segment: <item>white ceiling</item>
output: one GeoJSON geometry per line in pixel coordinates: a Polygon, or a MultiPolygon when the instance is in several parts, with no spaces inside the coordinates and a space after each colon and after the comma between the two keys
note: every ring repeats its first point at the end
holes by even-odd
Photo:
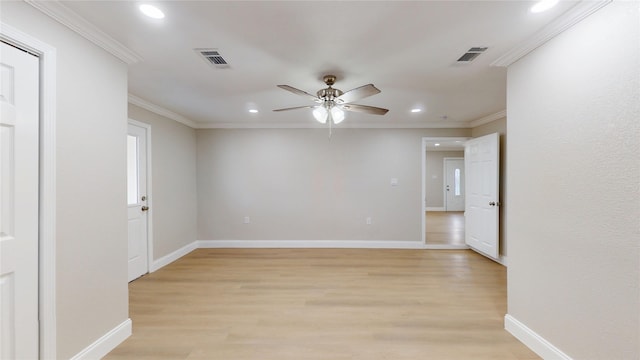
{"type": "Polygon", "coordinates": [[[283,1],[163,1],[154,3],[167,14],[164,20],[148,19],[138,11],[139,1],[61,1],[64,5],[140,56],[142,61],[129,65],[129,92],[136,97],[160,106],[195,122],[197,127],[316,126],[310,111],[306,109],[274,113],[272,109],[313,104],[308,100],[278,88],[277,84],[287,84],[313,94],[325,86],[321,80],[323,75],[333,74],[339,77],[334,87],[345,91],[371,82],[383,92],[355,103],[391,109],[385,116],[349,113],[341,126],[467,127],[471,121],[502,112],[506,106],[506,68],[491,66],[493,62],[526,40],[577,3],[572,1],[564,1],[548,12],[537,14],[528,12],[533,1],[391,1],[383,2],[283,1]],[[231,65],[225,69],[214,68],[196,54],[194,48],[216,48],[231,65]],[[470,64],[459,64],[455,61],[470,48],[477,46],[490,48],[470,64]],[[424,108],[421,113],[410,113],[413,107],[424,108]],[[248,108],[256,108],[260,113],[250,114],[248,108]]]}

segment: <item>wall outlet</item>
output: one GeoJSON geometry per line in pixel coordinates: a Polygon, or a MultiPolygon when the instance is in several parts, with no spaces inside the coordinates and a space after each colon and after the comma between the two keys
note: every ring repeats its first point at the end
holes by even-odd
{"type": "Polygon", "coordinates": [[[366,219],[366,223],[367,225],[371,225],[372,223],[372,219],[371,217],[367,217],[366,219]]]}
{"type": "Polygon", "coordinates": [[[243,220],[244,225],[245,224],[249,224],[250,222],[250,218],[249,216],[245,216],[243,220]]]}
{"type": "Polygon", "coordinates": [[[390,184],[392,185],[390,186],[397,186],[398,184],[398,179],[396,178],[391,178],[390,184]]]}

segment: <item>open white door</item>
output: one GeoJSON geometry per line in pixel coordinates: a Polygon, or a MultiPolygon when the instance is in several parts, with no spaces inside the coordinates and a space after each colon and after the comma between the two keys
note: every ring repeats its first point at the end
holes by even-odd
{"type": "Polygon", "coordinates": [[[4,43],[0,43],[0,221],[0,359],[37,359],[39,355],[38,292],[38,219],[39,205],[38,196],[39,138],[39,63],[38,58],[4,43]]]}
{"type": "Polygon", "coordinates": [[[149,208],[147,205],[148,200],[147,195],[147,129],[129,122],[128,128],[127,143],[127,183],[128,189],[127,193],[128,207],[128,281],[132,281],[148,272],[148,213],[149,208]]]}
{"type": "Polygon", "coordinates": [[[499,253],[499,134],[495,133],[469,140],[465,144],[465,164],[466,174],[465,185],[466,191],[465,228],[465,243],[475,250],[493,259],[498,259],[499,253]]]}

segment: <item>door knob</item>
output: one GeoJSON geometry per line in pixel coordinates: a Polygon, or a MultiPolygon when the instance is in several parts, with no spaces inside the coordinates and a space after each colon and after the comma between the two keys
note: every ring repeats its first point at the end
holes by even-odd
{"type": "Polygon", "coordinates": [[[142,206],[141,209],[143,211],[148,211],[149,209],[149,207],[147,206],[142,206]]]}

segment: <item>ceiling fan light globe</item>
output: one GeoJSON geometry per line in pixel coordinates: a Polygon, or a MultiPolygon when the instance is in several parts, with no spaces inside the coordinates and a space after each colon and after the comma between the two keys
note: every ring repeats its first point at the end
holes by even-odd
{"type": "Polygon", "coordinates": [[[344,120],[345,116],[345,114],[343,110],[337,107],[333,107],[332,109],[331,107],[331,113],[334,124],[338,124],[342,122],[344,120]]]}
{"type": "Polygon", "coordinates": [[[323,124],[325,124],[327,120],[327,116],[328,114],[327,109],[323,106],[319,106],[314,109],[312,113],[313,113],[314,118],[319,122],[323,124]]]}

